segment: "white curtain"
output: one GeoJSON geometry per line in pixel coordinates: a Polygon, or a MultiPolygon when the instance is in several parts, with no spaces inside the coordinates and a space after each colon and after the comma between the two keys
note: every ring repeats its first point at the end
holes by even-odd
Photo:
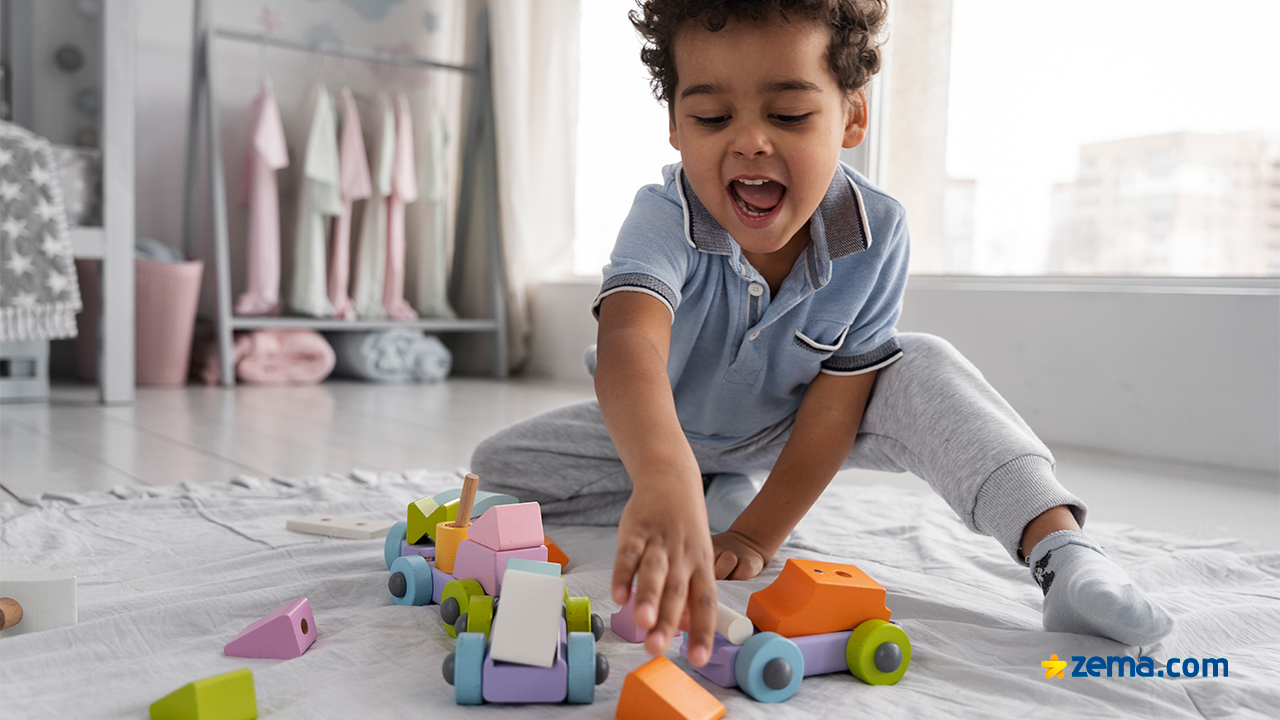
{"type": "MultiPolygon", "coordinates": [[[[496,130],[498,195],[507,290],[508,346],[511,369],[517,369],[527,358],[530,345],[529,293],[544,281],[572,272],[578,55],[579,0],[492,0],[473,2],[473,11],[488,7],[496,130]]],[[[478,196],[466,248],[457,248],[459,267],[455,269],[453,295],[458,311],[463,317],[488,316],[492,311],[484,246],[484,228],[478,196]]],[[[491,368],[491,336],[460,336],[452,343],[457,367],[491,368]]]]}

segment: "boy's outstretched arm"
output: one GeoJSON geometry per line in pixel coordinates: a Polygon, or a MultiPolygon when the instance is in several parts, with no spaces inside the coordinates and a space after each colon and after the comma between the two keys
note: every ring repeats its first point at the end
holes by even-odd
{"type": "Polygon", "coordinates": [[[642,293],[618,292],[603,299],[599,312],[595,389],[608,432],[634,485],[620,522],[612,584],[613,600],[625,604],[635,581],[634,617],[637,627],[649,629],[645,650],[654,655],[664,652],[687,613],[690,663],[700,667],[710,658],[717,607],[712,550],[699,467],[680,426],[667,372],[671,316],[663,302],[642,293]]]}
{"type": "Polygon", "coordinates": [[[786,538],[825,489],[851,451],[877,373],[873,371],[851,376],[819,374],[808,387],[797,414],[791,434],[765,483],[756,497],[726,532],[711,538],[716,553],[715,574],[716,579],[746,580],[756,576],[772,558],[786,538]]]}

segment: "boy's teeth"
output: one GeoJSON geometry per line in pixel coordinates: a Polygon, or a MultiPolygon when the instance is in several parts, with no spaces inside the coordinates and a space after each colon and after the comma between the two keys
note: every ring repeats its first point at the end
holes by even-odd
{"type": "Polygon", "coordinates": [[[744,179],[738,179],[738,182],[749,185],[762,185],[767,181],[764,179],[758,179],[754,180],[744,179]]]}

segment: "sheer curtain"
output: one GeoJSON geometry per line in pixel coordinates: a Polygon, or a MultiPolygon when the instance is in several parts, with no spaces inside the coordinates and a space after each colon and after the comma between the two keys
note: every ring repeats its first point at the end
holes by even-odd
{"type": "MultiPolygon", "coordinates": [[[[497,181],[506,284],[510,369],[518,369],[528,357],[531,329],[528,294],[544,281],[572,272],[578,55],[579,0],[472,0],[472,13],[488,9],[496,127],[497,181]]],[[[463,317],[491,316],[492,308],[486,273],[484,226],[477,201],[470,234],[456,254],[454,303],[463,317]]],[[[480,369],[492,367],[491,335],[460,336],[452,344],[457,366],[480,369]]]]}

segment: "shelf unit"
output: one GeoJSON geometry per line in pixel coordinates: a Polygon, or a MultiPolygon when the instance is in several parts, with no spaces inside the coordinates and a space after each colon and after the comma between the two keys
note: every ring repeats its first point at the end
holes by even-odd
{"type": "Polygon", "coordinates": [[[468,65],[449,64],[411,55],[302,42],[214,26],[209,19],[209,2],[196,0],[193,35],[192,96],[189,109],[184,221],[184,241],[187,257],[197,257],[195,220],[199,132],[202,114],[206,128],[207,180],[211,190],[216,308],[215,326],[222,383],[234,386],[233,331],[266,328],[312,329],[325,332],[409,328],[439,333],[493,333],[493,375],[506,378],[508,365],[505,281],[502,257],[496,178],[496,153],[486,13],[481,13],[476,26],[476,64],[468,65]],[[455,237],[458,248],[470,238],[472,201],[483,203],[489,280],[494,314],[492,318],[424,319],[413,321],[377,320],[340,320],[301,316],[247,317],[233,315],[232,306],[225,173],[221,150],[215,65],[213,61],[214,40],[260,44],[283,49],[420,69],[464,73],[472,78],[465,142],[461,159],[461,178],[455,237]],[[473,190],[480,183],[478,198],[473,190]]]}
{"type": "MultiPolygon", "coordinates": [[[[102,149],[102,226],[69,228],[74,257],[101,260],[98,343],[98,384],[100,401],[106,404],[127,404],[133,402],[135,393],[135,314],[134,259],[135,215],[135,105],[136,22],[134,0],[104,0],[101,15],[102,57],[102,107],[100,117],[100,145],[102,149]]],[[[13,68],[13,107],[17,123],[34,130],[35,76],[36,53],[50,50],[33,46],[35,17],[34,0],[10,3],[12,29],[7,29],[13,68]]]]}

